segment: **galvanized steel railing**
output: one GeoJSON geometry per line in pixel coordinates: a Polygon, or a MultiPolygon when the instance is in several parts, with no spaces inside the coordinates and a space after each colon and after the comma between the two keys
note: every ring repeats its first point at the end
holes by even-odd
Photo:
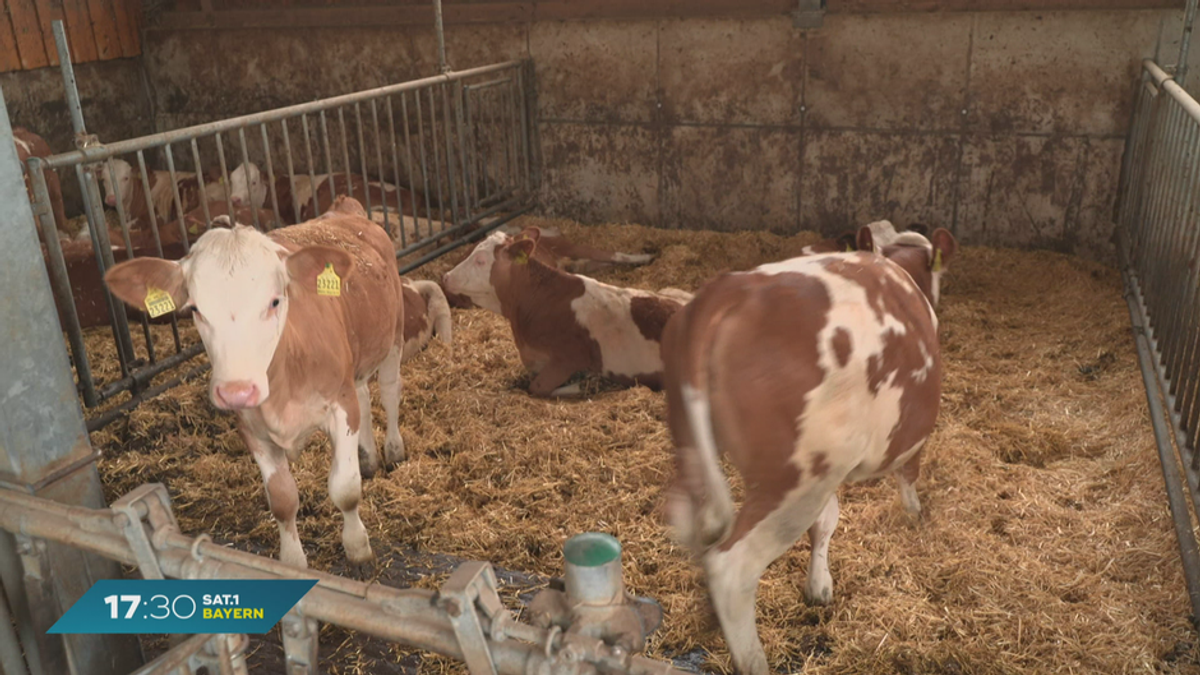
{"type": "Polygon", "coordinates": [[[1192,511],[1200,519],[1200,455],[1196,454],[1200,428],[1200,212],[1200,104],[1155,63],[1146,60],[1122,167],[1118,208],[1118,245],[1126,293],[1153,425],[1194,616],[1200,617],[1200,562],[1192,511]]]}
{"type": "MultiPolygon", "coordinates": [[[[34,185],[34,211],[45,240],[48,267],[85,408],[93,408],[127,390],[131,399],[88,420],[89,431],[105,425],[146,398],[180,382],[180,377],[150,388],[151,380],[200,353],[202,345],[182,339],[176,320],[171,316],[169,340],[156,340],[146,316],[140,315],[142,345],[136,346],[126,309],[104,289],[93,289],[98,298],[102,294],[120,368],[119,377],[97,382],[72,291],[72,283],[42,171],[46,168],[74,172],[82,192],[98,280],[115,262],[97,174],[105,169],[115,174],[114,160],[124,157],[140,175],[149,219],[139,248],[135,246],[119,185],[115,186],[118,248],[126,256],[163,254],[163,227],[179,228],[170,234],[186,250],[197,233],[188,231],[177,178],[183,170],[196,173],[205,229],[211,225],[204,169],[217,170],[222,186],[228,186],[235,163],[256,162],[270,192],[264,206],[282,224],[281,209],[302,207],[293,190],[291,204],[283,203],[275,188],[276,177],[286,175],[292,184],[306,176],[312,184],[322,176],[345,176],[347,181],[373,179],[411,190],[409,202],[398,196],[402,211],[412,211],[409,218],[383,207],[380,221],[395,237],[403,274],[530,209],[532,199],[531,134],[527,95],[531,81],[528,61],[512,61],[456,72],[445,70],[437,76],[104,145],[86,132],[61,22],[55,22],[66,91],[79,149],[47,158],[31,158],[26,162],[34,185]],[[155,211],[148,171],[158,157],[169,174],[172,223],[161,222],[155,211]],[[413,192],[423,195],[423,204],[411,200],[413,192]]],[[[229,213],[235,212],[229,189],[221,196],[229,213]]],[[[385,205],[373,204],[368,190],[364,205],[371,212],[385,205]]],[[[253,226],[262,227],[257,211],[250,212],[253,226]]],[[[313,211],[317,206],[317,190],[311,192],[313,211]]]]}

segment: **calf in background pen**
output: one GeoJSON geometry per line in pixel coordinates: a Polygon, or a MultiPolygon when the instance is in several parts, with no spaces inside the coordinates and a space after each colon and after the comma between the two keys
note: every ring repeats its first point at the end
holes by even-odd
{"type": "MultiPolygon", "coordinates": [[[[26,189],[31,205],[36,203],[32,179],[28,172],[25,162],[29,157],[45,158],[54,154],[49,145],[41,136],[22,127],[13,127],[12,131],[19,161],[21,162],[26,189]]],[[[67,222],[64,209],[60,181],[56,171],[50,169],[42,171],[55,223],[60,239],[71,239],[67,231],[67,222]]],[[[45,242],[40,225],[35,223],[40,241],[45,242]]]]}
{"type": "Polygon", "coordinates": [[[401,276],[404,313],[402,363],[408,361],[425,348],[435,334],[446,346],[452,345],[452,319],[448,302],[441,288],[436,282],[420,280],[416,281],[401,276]]]}
{"type": "MultiPolygon", "coordinates": [[[[919,516],[920,503],[915,489],[922,447],[934,429],[940,403],[941,363],[935,310],[940,276],[958,246],[948,231],[939,229],[928,239],[911,232],[882,248],[882,256],[866,251],[805,256],[715,278],[696,293],[695,299],[669,321],[663,337],[668,423],[676,448],[677,476],[668,494],[667,511],[678,538],[701,559],[711,597],[738,672],[748,675],[766,675],[769,666],[755,627],[755,594],[762,572],[807,531],[813,545],[805,594],[812,602],[827,603],[832,599],[832,579],[828,569],[828,547],[839,517],[836,490],[840,484],[896,473],[905,509],[919,516]],[[719,458],[724,454],[745,480],[745,500],[737,514],[719,458]]],[[[862,249],[872,249],[870,228],[862,227],[857,240],[862,249]]]]}
{"type": "Polygon", "coordinates": [[[374,558],[360,515],[361,475],[377,468],[379,461],[372,430],[368,379],[378,371],[387,428],[386,455],[394,462],[403,451],[398,426],[403,317],[400,280],[390,242],[384,232],[368,220],[356,200],[343,198],[322,218],[263,234],[251,227],[214,228],[200,237],[188,256],[178,262],[142,257],[114,266],[104,278],[115,295],[133,306],[167,310],[190,308],[212,366],[210,397],[217,408],[235,411],[242,436],[261,471],[270,507],[281,531],[280,560],[301,568],[307,564],[295,522],[300,500],[288,462],[297,458],[311,432],[321,427],[328,435],[334,450],[328,484],[330,498],[343,514],[343,545],[349,562],[362,565],[374,558]],[[360,472],[360,445],[368,464],[360,472]]]}
{"type": "MultiPolygon", "coordinates": [[[[411,216],[417,206],[424,210],[424,200],[416,192],[384,182],[370,180],[357,174],[334,173],[331,178],[329,174],[321,174],[311,177],[307,174],[297,174],[291,179],[286,174],[277,176],[274,187],[281,219],[288,223],[304,222],[327,211],[337,196],[346,195],[354,198],[364,205],[370,204],[371,210],[384,207],[411,216]],[[314,193],[318,204],[313,206],[314,193]]],[[[255,163],[247,162],[238,166],[230,175],[230,196],[234,207],[271,208],[269,182],[255,163]]]]}
{"type": "Polygon", "coordinates": [[[140,168],[136,169],[127,161],[113,158],[110,171],[109,162],[102,162],[99,171],[105,194],[105,205],[116,208],[119,193],[122,209],[130,229],[146,229],[150,227],[150,211],[152,206],[156,221],[160,228],[172,220],[178,220],[180,213],[186,214],[199,207],[202,200],[221,201],[225,199],[225,187],[215,173],[204,177],[204,192],[201,196],[200,180],[195,173],[176,171],[173,184],[170,171],[151,170],[145,182],[149,184],[149,202],[140,168]],[[175,199],[177,189],[181,209],[177,209],[175,199]]]}
{"type": "Polygon", "coordinates": [[[573,374],[583,371],[599,374],[628,385],[642,384],[655,389],[660,387],[662,364],[659,342],[664,324],[684,304],[677,296],[615,287],[581,276],[567,273],[541,261],[536,252],[542,237],[538,228],[528,228],[516,238],[502,232],[494,232],[476,247],[470,256],[444,276],[442,286],[450,293],[466,296],[476,305],[507,318],[523,363],[534,375],[529,391],[536,396],[563,396],[580,394],[580,385],[562,386],[573,374]]]}

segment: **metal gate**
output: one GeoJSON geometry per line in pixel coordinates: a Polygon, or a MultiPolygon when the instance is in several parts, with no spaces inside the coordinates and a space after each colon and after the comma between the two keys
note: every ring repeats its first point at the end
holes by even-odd
{"type": "MultiPolygon", "coordinates": [[[[1192,511],[1200,517],[1200,456],[1196,452],[1200,433],[1200,197],[1200,104],[1168,73],[1152,60],[1145,60],[1136,97],[1133,120],[1123,162],[1118,205],[1118,245],[1124,282],[1147,398],[1194,617],[1200,617],[1200,562],[1192,511]]],[[[1187,37],[1197,5],[1190,1],[1181,65],[1187,62],[1187,37]]]]}
{"type": "Polygon", "coordinates": [[[233,181],[239,166],[255,165],[265,186],[260,205],[252,189],[243,221],[264,230],[319,213],[318,186],[363,186],[360,202],[394,238],[401,273],[408,272],[531,209],[533,193],[530,120],[531,62],[522,59],[454,72],[445,67],[439,32],[441,75],[108,144],[87,133],[61,21],[54,25],[78,149],[47,158],[29,157],[27,167],[34,189],[33,209],[45,246],[46,263],[72,359],[79,393],[86,409],[106,408],[88,416],[88,431],[104,426],[138,404],[206,368],[201,366],[164,382],[154,380],[199,354],[203,346],[172,314],[168,323],[155,325],[143,313],[127,310],[101,283],[104,272],[120,260],[145,255],[180,258],[195,238],[213,225],[215,206],[237,215],[233,181]],[[83,197],[90,243],[61,241],[44,175],[46,168],[76,177],[83,197]],[[98,375],[95,335],[84,331],[108,324],[112,341],[104,340],[105,358],[114,353],[119,370],[98,375]],[[114,406],[113,399],[126,391],[130,397],[114,406]],[[161,182],[154,183],[151,168],[159,167],[161,182]],[[292,188],[282,195],[279,184],[292,188]],[[114,208],[106,213],[105,198],[114,208]]]}

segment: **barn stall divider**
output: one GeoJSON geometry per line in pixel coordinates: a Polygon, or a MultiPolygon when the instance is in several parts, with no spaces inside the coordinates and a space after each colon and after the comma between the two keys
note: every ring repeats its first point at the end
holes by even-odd
{"type": "Polygon", "coordinates": [[[517,60],[450,72],[439,46],[440,75],[126,140],[103,144],[86,130],[63,26],[55,21],[54,30],[78,149],[47,158],[29,157],[26,165],[33,182],[33,208],[45,247],[46,262],[84,406],[93,410],[126,391],[131,397],[88,418],[88,431],[101,428],[137,405],[205,369],[204,365],[162,383],[151,381],[202,352],[198,338],[186,339],[174,314],[161,318],[169,327],[169,337],[152,329],[153,320],[116,302],[102,282],[103,274],[118,261],[140,255],[181,258],[198,235],[212,226],[218,210],[263,230],[317,216],[339,191],[351,192],[393,237],[402,275],[480,236],[531,209],[535,177],[531,159],[531,62],[517,60]],[[60,238],[43,172],[46,168],[76,175],[83,197],[90,245],[60,238]],[[108,324],[120,373],[98,378],[84,330],[108,324]],[[250,169],[242,169],[244,182],[235,184],[238,167],[252,163],[264,184],[261,190],[250,184],[250,169]],[[166,166],[156,177],[148,168],[148,150],[166,166]],[[234,201],[237,185],[244,185],[248,203],[234,201]],[[105,211],[101,182],[116,213],[105,211]]]}
{"type": "MultiPolygon", "coordinates": [[[[1200,421],[1200,244],[1200,105],[1176,80],[1187,76],[1182,67],[1174,77],[1152,60],[1145,60],[1122,168],[1117,216],[1117,235],[1122,274],[1151,418],[1195,622],[1200,615],[1200,558],[1191,510],[1200,518],[1200,456],[1197,452],[1200,421]]],[[[1187,24],[1190,33],[1197,3],[1189,2],[1187,24]]],[[[1179,64],[1187,64],[1187,39],[1185,35],[1179,64]]]]}

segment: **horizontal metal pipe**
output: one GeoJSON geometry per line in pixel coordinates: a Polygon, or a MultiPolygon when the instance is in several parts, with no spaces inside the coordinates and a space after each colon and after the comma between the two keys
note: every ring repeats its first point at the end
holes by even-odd
{"type": "Polygon", "coordinates": [[[101,397],[105,399],[132,388],[137,384],[148,380],[200,354],[203,350],[203,343],[196,343],[178,353],[165,358],[152,365],[138,369],[135,374],[109,384],[101,392],[101,397]]]}
{"type": "MultiPolygon", "coordinates": [[[[106,411],[102,414],[87,420],[86,426],[89,433],[100,429],[131,411],[147,399],[152,398],[178,385],[187,380],[199,375],[211,367],[208,362],[194,368],[184,375],[172,379],[138,393],[118,406],[106,411]]],[[[186,351],[168,358],[173,359],[183,356],[186,351]]],[[[202,345],[194,345],[198,347],[202,349],[202,345]]]]}
{"type": "Polygon", "coordinates": [[[1200,104],[1181,86],[1167,73],[1151,60],[1148,59],[1142,62],[1144,67],[1159,88],[1167,93],[1183,107],[1184,111],[1196,121],[1200,121],[1200,104]]]}
{"type": "Polygon", "coordinates": [[[203,124],[69,152],[52,156],[45,161],[50,168],[59,168],[81,163],[99,161],[118,155],[162,146],[172,143],[221,132],[234,131],[251,125],[277,121],[307,113],[318,112],[372,99],[415,90],[441,83],[447,83],[517,67],[521,64],[522,60],[514,60],[461,71],[456,71],[398,84],[381,87],[329,98],[203,124]]]}
{"type": "MultiPolygon", "coordinates": [[[[503,225],[511,220],[532,210],[533,205],[527,205],[475,231],[471,232],[471,236],[461,238],[436,249],[423,256],[414,262],[403,265],[399,269],[399,274],[405,274],[438,257],[465,244],[477,241],[481,235],[488,233],[503,225]]],[[[485,212],[481,217],[487,217],[485,212]]],[[[448,234],[455,230],[448,230],[448,234]]]]}
{"type": "Polygon", "coordinates": [[[225,638],[209,634],[197,634],[187,639],[133,673],[130,675],[157,675],[174,673],[180,668],[188,664],[189,660],[198,653],[214,638],[221,639],[225,638]]]}

